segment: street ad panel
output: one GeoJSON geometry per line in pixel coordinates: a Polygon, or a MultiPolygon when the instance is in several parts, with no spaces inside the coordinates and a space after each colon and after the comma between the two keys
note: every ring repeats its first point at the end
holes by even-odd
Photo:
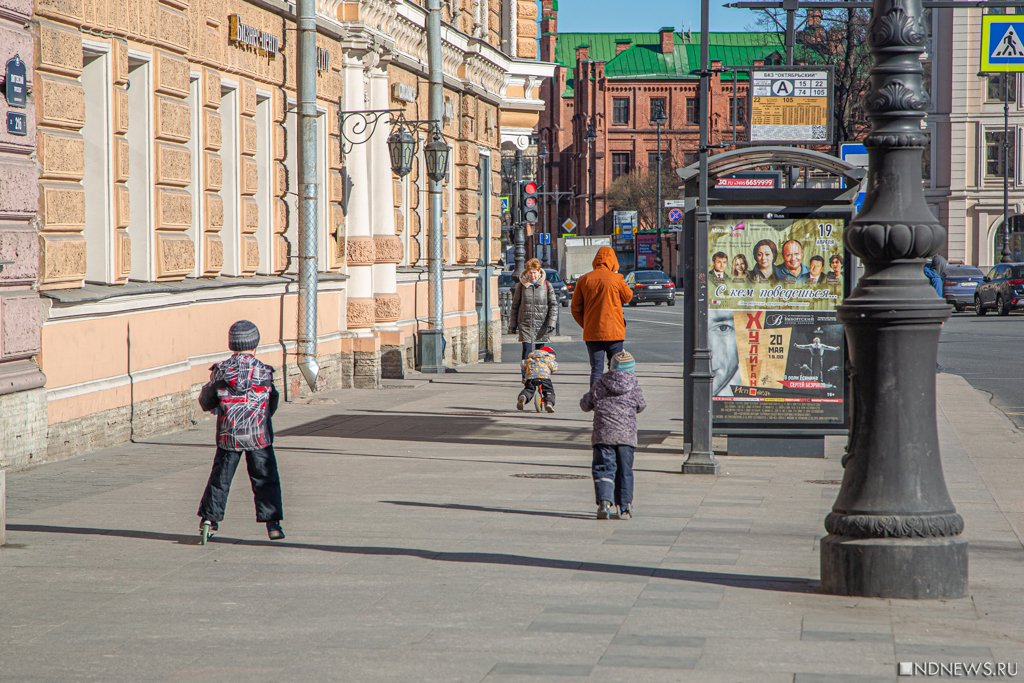
{"type": "Polygon", "coordinates": [[[826,144],[831,143],[831,113],[832,73],[830,68],[820,67],[813,69],[756,69],[751,71],[750,102],[750,141],[755,142],[780,142],[826,144]]]}
{"type": "Polygon", "coordinates": [[[656,232],[640,232],[635,235],[636,245],[636,269],[653,269],[657,267],[657,257],[655,247],[658,241],[659,237],[656,232]]]}
{"type": "Polygon", "coordinates": [[[710,223],[708,244],[709,344],[712,352],[713,388],[713,418],[718,425],[798,426],[840,426],[844,423],[845,345],[843,331],[835,310],[843,302],[845,257],[842,235],[846,222],[840,217],[820,217],[795,219],[716,219],[710,223]]]}

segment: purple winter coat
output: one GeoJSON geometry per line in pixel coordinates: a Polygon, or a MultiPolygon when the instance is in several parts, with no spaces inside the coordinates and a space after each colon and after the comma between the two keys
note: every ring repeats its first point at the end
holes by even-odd
{"type": "Polygon", "coordinates": [[[614,370],[605,373],[581,399],[580,406],[584,412],[594,411],[592,445],[624,445],[637,446],[637,414],[645,409],[646,405],[640,385],[635,375],[629,372],[614,370]]]}

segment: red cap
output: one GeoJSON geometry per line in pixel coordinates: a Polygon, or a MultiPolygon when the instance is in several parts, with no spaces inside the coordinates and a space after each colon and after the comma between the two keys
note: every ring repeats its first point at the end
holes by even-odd
{"type": "Polygon", "coordinates": [[[543,351],[554,355],[556,355],[555,354],[554,350],[550,347],[548,346],[544,346],[537,350],[543,351]]]}

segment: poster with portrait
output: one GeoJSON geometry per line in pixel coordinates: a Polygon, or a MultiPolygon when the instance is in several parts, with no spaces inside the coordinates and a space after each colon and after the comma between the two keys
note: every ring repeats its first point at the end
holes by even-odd
{"type": "Polygon", "coordinates": [[[826,427],[843,425],[845,418],[845,347],[843,331],[835,310],[844,297],[845,261],[842,238],[845,221],[839,217],[792,219],[759,219],[713,220],[710,225],[708,245],[709,344],[712,354],[714,420],[718,425],[826,427]]]}

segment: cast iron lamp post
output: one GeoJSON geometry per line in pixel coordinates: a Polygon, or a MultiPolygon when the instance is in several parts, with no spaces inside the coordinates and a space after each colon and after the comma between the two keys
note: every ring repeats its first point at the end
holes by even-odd
{"type": "Polygon", "coordinates": [[[935,370],[940,327],[950,314],[950,306],[936,296],[922,272],[923,260],[941,250],[947,235],[926,204],[921,183],[921,162],[928,135],[920,128],[929,106],[920,59],[927,34],[921,0],[874,0],[868,39],[873,57],[870,89],[863,102],[873,125],[865,143],[870,157],[865,205],[845,233],[846,247],[863,260],[865,273],[838,312],[849,343],[854,408],[841,489],[825,524],[828,535],[820,543],[821,587],[827,593],[890,598],[956,598],[965,595],[967,584],[967,542],[960,537],[964,525],[947,491],[940,459],[935,406],[935,370]]]}
{"type": "Polygon", "coordinates": [[[596,219],[596,180],[595,176],[596,158],[596,145],[597,135],[595,122],[591,118],[586,130],[586,136],[589,153],[588,163],[589,181],[588,187],[589,203],[589,219],[588,234],[594,234],[596,219]]]}
{"type": "Polygon", "coordinates": [[[658,244],[658,250],[655,264],[658,269],[662,267],[661,247],[662,221],[662,216],[664,212],[664,208],[662,204],[662,163],[661,140],[661,128],[667,121],[667,117],[663,106],[659,105],[652,114],[651,122],[655,124],[657,132],[657,170],[656,213],[656,225],[658,244]]]}

